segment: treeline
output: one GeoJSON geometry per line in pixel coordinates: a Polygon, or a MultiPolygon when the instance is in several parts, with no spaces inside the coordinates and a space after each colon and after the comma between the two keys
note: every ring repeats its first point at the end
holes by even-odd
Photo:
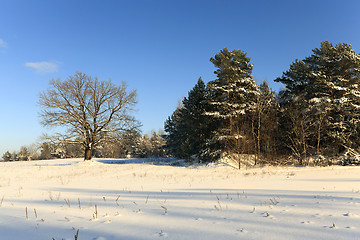
{"type": "Polygon", "coordinates": [[[360,143],[360,55],[355,53],[351,45],[344,43],[334,45],[324,40],[319,48],[315,48],[312,55],[302,60],[295,60],[287,71],[274,81],[284,84],[284,89],[277,94],[271,90],[266,82],[257,85],[252,76],[253,65],[246,53],[240,50],[229,51],[226,47],[209,60],[217,67],[215,73],[218,78],[205,85],[201,78],[165,123],[166,139],[169,152],[176,157],[191,159],[199,159],[205,162],[225,158],[236,162],[240,168],[242,164],[249,164],[253,165],[266,163],[275,164],[313,164],[322,165],[336,163],[346,164],[359,162],[357,157],[360,143]]]}
{"type": "MultiPolygon", "coordinates": [[[[166,134],[153,132],[150,136],[141,134],[137,127],[118,132],[116,124],[126,124],[122,122],[111,122],[110,128],[103,131],[91,132],[89,127],[93,122],[83,125],[72,120],[82,130],[75,136],[84,137],[80,140],[73,137],[63,141],[59,139],[42,141],[38,148],[32,147],[23,147],[18,151],[5,153],[2,157],[5,161],[15,161],[60,158],[77,158],[84,157],[84,147],[86,157],[122,158],[127,157],[172,156],[185,159],[206,162],[223,159],[235,162],[239,168],[243,165],[274,164],[326,165],[331,164],[359,164],[360,130],[360,55],[355,53],[351,45],[344,43],[334,45],[324,40],[319,48],[313,49],[311,55],[301,60],[294,60],[289,69],[274,81],[282,83],[285,88],[278,93],[271,90],[266,82],[257,85],[252,76],[253,65],[244,51],[223,49],[209,60],[215,65],[216,79],[205,84],[201,78],[166,121],[164,128],[166,134]]],[[[62,89],[69,89],[65,85],[78,86],[77,81],[84,81],[89,85],[110,86],[122,95],[124,88],[116,88],[109,82],[99,82],[81,73],[77,73],[64,82],[52,82],[54,86],[62,89]]],[[[134,119],[120,111],[119,119],[134,119]]],[[[89,96],[80,97],[86,99],[96,99],[99,94],[95,93],[89,96]]],[[[73,117],[73,113],[63,112],[64,119],[73,117]]],[[[57,114],[53,114],[51,123],[58,124],[57,114]]],[[[53,99],[43,97],[44,105],[53,106],[47,102],[53,99]]],[[[87,102],[77,107],[84,110],[87,102]]],[[[48,94],[56,94],[56,89],[48,94]]],[[[78,89],[78,94],[86,92],[78,89]]],[[[69,129],[72,134],[77,129],[69,129]]],[[[111,113],[107,123],[111,121],[111,113]]]]}
{"type": "MultiPolygon", "coordinates": [[[[165,140],[162,136],[162,132],[153,132],[149,135],[145,134],[143,135],[137,130],[123,132],[116,137],[99,145],[94,152],[94,157],[101,158],[115,158],[136,157],[140,158],[153,157],[167,157],[167,152],[165,146],[165,140]]],[[[17,161],[40,160],[56,159],[61,158],[83,158],[83,147],[80,143],[64,141],[43,141],[39,144],[34,144],[30,147],[22,146],[19,151],[15,151],[11,153],[8,150],[2,157],[4,161],[17,161]]]]}

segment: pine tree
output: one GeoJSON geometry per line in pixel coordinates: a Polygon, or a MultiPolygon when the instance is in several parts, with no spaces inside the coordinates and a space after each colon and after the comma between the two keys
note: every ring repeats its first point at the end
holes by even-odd
{"type": "Polygon", "coordinates": [[[350,45],[345,43],[334,46],[330,43],[326,41],[321,43],[321,48],[317,48],[313,50],[313,55],[303,60],[313,67],[314,83],[314,89],[312,89],[315,93],[310,100],[321,107],[320,108],[329,113],[326,116],[327,128],[329,137],[340,147],[358,147],[358,138],[357,127],[360,121],[360,114],[358,110],[360,106],[360,55],[356,54],[350,45]]]}
{"type": "Polygon", "coordinates": [[[360,114],[358,110],[360,106],[360,56],[352,49],[351,45],[343,43],[334,46],[327,41],[323,41],[320,48],[315,48],[312,55],[301,61],[297,60],[291,65],[289,70],[280,78],[275,81],[282,82],[287,88],[279,94],[283,106],[292,105],[301,110],[300,113],[302,119],[307,119],[305,128],[309,131],[304,141],[312,149],[316,149],[317,155],[327,146],[332,146],[326,150],[333,154],[346,148],[355,148],[359,146],[358,142],[359,138],[358,128],[360,119],[360,114]]]}
{"type": "Polygon", "coordinates": [[[218,158],[225,153],[241,153],[248,152],[249,137],[251,137],[251,127],[248,126],[249,120],[249,113],[254,111],[255,104],[258,93],[258,89],[256,84],[251,75],[253,66],[250,62],[250,59],[245,52],[238,50],[229,51],[226,47],[209,60],[218,68],[214,73],[217,75],[217,79],[208,83],[207,87],[209,94],[209,108],[206,114],[208,116],[210,124],[215,127],[212,130],[212,137],[209,139],[206,154],[213,158],[218,158]]]}

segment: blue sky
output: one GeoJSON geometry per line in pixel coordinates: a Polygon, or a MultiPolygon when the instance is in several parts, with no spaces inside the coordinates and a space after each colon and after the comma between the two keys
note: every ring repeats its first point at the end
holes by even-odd
{"type": "Polygon", "coordinates": [[[311,54],[311,50],[320,46],[320,41],[327,40],[333,43],[345,42],[351,44],[356,52],[360,52],[360,16],[358,12],[360,8],[360,1],[352,0],[334,1],[330,0],[304,1],[211,1],[132,0],[122,1],[79,1],[67,0],[39,1],[1,0],[0,5],[0,107],[1,111],[0,124],[0,158],[6,150],[12,151],[17,150],[22,146],[35,143],[41,135],[49,130],[40,126],[38,114],[40,109],[37,104],[39,91],[47,89],[49,80],[53,78],[65,79],[77,70],[97,77],[101,80],[111,79],[116,83],[126,80],[130,89],[137,89],[139,101],[135,115],[142,123],[144,133],[162,128],[165,120],[174,110],[178,101],[193,87],[200,76],[207,82],[214,79],[214,68],[209,59],[223,48],[240,49],[248,53],[254,64],[253,76],[259,81],[267,80],[273,89],[278,90],[282,86],[273,82],[275,78],[281,75],[296,58],[301,59],[311,54]]]}

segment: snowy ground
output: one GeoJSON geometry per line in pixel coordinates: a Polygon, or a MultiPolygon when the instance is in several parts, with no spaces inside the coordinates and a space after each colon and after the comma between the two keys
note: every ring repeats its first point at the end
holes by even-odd
{"type": "Polygon", "coordinates": [[[163,164],[150,159],[148,163],[137,160],[118,161],[97,159],[93,162],[84,162],[78,159],[10,163],[0,163],[0,239],[52,240],[73,239],[77,231],[79,240],[142,239],[228,239],[360,239],[360,167],[299,168],[301,167],[277,168],[271,167],[237,170],[227,166],[216,165],[192,167],[172,166],[169,161],[163,164]]]}

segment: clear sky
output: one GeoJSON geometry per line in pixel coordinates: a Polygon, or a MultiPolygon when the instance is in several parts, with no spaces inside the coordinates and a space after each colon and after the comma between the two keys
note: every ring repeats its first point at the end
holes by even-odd
{"type": "Polygon", "coordinates": [[[193,87],[200,75],[205,82],[215,79],[214,68],[209,59],[223,48],[240,49],[248,53],[254,65],[253,76],[259,81],[267,80],[273,89],[278,90],[282,86],[272,81],[283,73],[296,58],[301,59],[311,54],[311,50],[320,46],[320,41],[327,40],[335,44],[341,42],[350,43],[358,54],[360,50],[360,1],[354,0],[333,1],[329,0],[275,1],[236,1],[222,0],[214,1],[178,0],[122,0],[105,1],[79,0],[30,0],[0,0],[0,158],[6,150],[13,151],[37,141],[40,135],[48,131],[39,124],[39,108],[37,104],[39,91],[47,89],[49,80],[53,78],[64,79],[78,70],[103,80],[111,79],[116,83],[126,80],[130,89],[138,89],[137,119],[143,123],[143,133],[163,128],[163,123],[176,107],[178,101],[193,87]]]}

